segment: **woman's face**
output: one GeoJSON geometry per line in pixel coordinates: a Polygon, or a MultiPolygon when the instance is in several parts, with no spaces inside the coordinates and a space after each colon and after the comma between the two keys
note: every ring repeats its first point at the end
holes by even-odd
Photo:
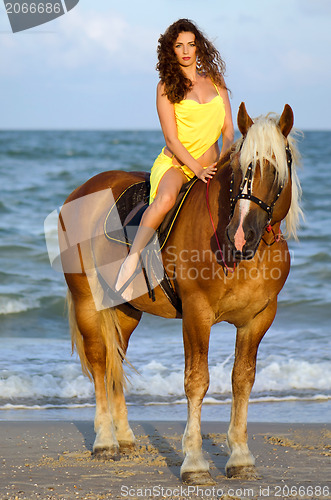
{"type": "Polygon", "coordinates": [[[187,67],[191,65],[196,62],[196,52],[195,35],[190,32],[181,32],[178,36],[174,45],[174,51],[176,55],[178,61],[181,66],[187,67]]]}

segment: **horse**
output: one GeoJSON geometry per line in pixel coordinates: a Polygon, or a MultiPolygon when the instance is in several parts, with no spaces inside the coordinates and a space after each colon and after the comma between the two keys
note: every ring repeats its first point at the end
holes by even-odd
{"type": "Polygon", "coordinates": [[[258,346],[276,316],[277,297],[284,285],[290,270],[290,256],[286,238],[295,236],[301,213],[300,202],[301,190],[297,172],[299,156],[293,132],[294,115],[291,107],[286,104],[281,116],[272,113],[252,120],[242,102],[236,119],[241,136],[218,162],[216,175],[207,183],[195,182],[180,211],[162,253],[163,265],[182,305],[181,310],[176,309],[159,287],[155,286],[155,301],[151,300],[147,293],[111,307],[98,307],[96,296],[106,297],[105,282],[113,290],[117,272],[108,272],[107,262],[123,262],[123,246],[104,238],[104,223],[109,207],[109,189],[116,201],[130,186],[145,179],[143,172],[108,171],[98,174],[76,189],[66,200],[59,218],[59,238],[65,279],[68,287],[67,295],[72,343],[79,355],[83,372],[94,381],[96,406],[94,425],[96,435],[93,447],[94,458],[115,459],[121,451],[135,448],[135,437],[129,423],[124,393],[126,378],[123,366],[130,337],[145,312],[165,318],[181,318],[185,356],[185,372],[184,383],[188,409],[187,421],[182,443],[184,458],[180,471],[181,480],[188,485],[213,484],[208,462],[202,454],[201,407],[209,385],[208,354],[211,325],[224,321],[236,326],[235,356],[232,374],[232,397],[231,416],[227,436],[229,456],[225,469],[227,477],[256,478],[255,460],[247,445],[247,415],[249,398],[255,377],[258,346]],[[63,211],[68,204],[76,207],[68,224],[70,216],[63,211]],[[78,202],[92,196],[91,204],[78,202]]]}

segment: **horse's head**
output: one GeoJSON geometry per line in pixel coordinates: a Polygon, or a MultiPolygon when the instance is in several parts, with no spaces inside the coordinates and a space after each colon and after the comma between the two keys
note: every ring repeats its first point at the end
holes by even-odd
{"type": "Polygon", "coordinates": [[[296,154],[294,142],[289,136],[294,121],[293,112],[289,105],[285,105],[282,115],[278,117],[269,115],[257,119],[253,122],[246,110],[243,102],[238,110],[238,127],[243,137],[237,141],[232,157],[231,164],[233,171],[230,190],[231,206],[231,218],[226,230],[227,236],[231,246],[238,260],[243,259],[247,260],[253,258],[267,226],[281,221],[287,216],[287,230],[295,235],[295,229],[300,210],[298,203],[300,187],[296,176],[293,158],[296,154]]]}

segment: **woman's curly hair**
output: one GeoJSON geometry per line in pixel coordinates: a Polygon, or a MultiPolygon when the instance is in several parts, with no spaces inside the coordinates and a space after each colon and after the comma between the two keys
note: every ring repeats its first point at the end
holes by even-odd
{"type": "Polygon", "coordinates": [[[174,45],[180,33],[185,32],[190,32],[195,35],[195,39],[197,58],[197,69],[199,73],[203,73],[209,76],[214,83],[223,87],[225,86],[223,78],[225,70],[225,64],[218,51],[214,46],[197,27],[193,22],[188,19],[180,19],[168,27],[164,34],[159,37],[157,50],[158,60],[156,68],[159,73],[161,82],[164,84],[164,91],[170,102],[177,103],[182,100],[193,85],[190,79],[186,77],[181,69],[174,50],[174,45]]]}

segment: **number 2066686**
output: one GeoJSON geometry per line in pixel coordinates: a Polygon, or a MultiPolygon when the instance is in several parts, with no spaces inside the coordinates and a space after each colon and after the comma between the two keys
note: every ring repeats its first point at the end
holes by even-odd
{"type": "Polygon", "coordinates": [[[62,3],[55,3],[53,4],[49,2],[38,2],[29,4],[25,2],[22,3],[16,2],[12,3],[5,3],[6,11],[9,14],[37,14],[35,13],[44,14],[42,13],[50,14],[54,13],[55,14],[60,14],[62,11],[62,3]]]}
{"type": "Polygon", "coordinates": [[[329,486],[319,486],[315,485],[315,486],[311,485],[305,486],[293,486],[284,485],[280,486],[275,486],[274,493],[275,497],[279,497],[284,498],[296,496],[297,497],[304,497],[321,498],[325,497],[329,498],[330,490],[329,486]]]}

